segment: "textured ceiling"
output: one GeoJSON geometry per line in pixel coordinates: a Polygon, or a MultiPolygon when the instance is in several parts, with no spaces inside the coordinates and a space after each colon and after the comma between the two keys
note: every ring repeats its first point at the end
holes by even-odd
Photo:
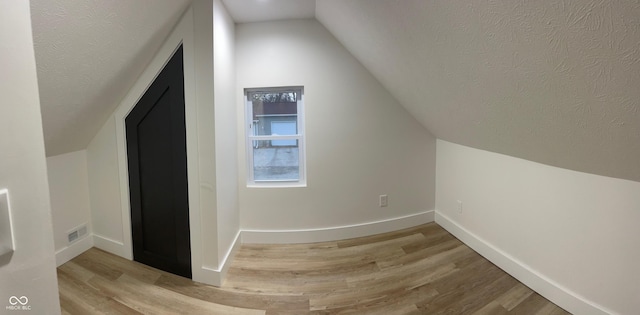
{"type": "Polygon", "coordinates": [[[189,0],[145,0],[123,1],[83,0],[70,1],[62,0],[31,0],[31,7],[35,52],[42,112],[46,151],[48,156],[84,149],[146,66],[190,2],[189,0]]]}
{"type": "MultiPolygon", "coordinates": [[[[535,1],[335,0],[223,0],[237,23],[316,16],[426,128],[439,138],[460,144],[574,170],[640,181],[640,11],[640,2],[627,0],[535,1]]],[[[124,1],[80,0],[31,0],[32,18],[46,148],[49,156],[86,148],[89,142],[147,64],[190,1],[186,0],[146,0],[124,1]]]]}
{"type": "Polygon", "coordinates": [[[332,32],[414,116],[438,138],[465,145],[573,170],[640,181],[640,2],[619,0],[603,1],[512,1],[350,0],[317,0],[316,18],[332,32]]]}

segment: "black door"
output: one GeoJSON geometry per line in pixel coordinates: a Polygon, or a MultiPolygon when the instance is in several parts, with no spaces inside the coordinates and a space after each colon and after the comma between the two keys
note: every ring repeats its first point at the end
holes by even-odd
{"type": "Polygon", "coordinates": [[[134,260],[153,267],[186,277],[191,278],[191,263],[188,203],[184,88],[183,55],[181,45],[176,52],[125,120],[126,128],[133,248],[134,260]]]}

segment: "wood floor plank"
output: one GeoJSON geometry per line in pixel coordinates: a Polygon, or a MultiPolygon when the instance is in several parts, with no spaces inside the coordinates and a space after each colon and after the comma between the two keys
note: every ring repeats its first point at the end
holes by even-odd
{"type": "Polygon", "coordinates": [[[114,295],[114,299],[127,306],[144,314],[241,314],[254,315],[265,314],[265,310],[256,310],[245,308],[232,307],[212,302],[204,301],[186,296],[176,299],[172,291],[164,289],[160,287],[146,283],[124,274],[114,282],[106,281],[98,277],[92,279],[93,283],[102,288],[109,291],[114,295]]]}
{"type": "Polygon", "coordinates": [[[503,294],[503,295],[496,299],[496,302],[500,303],[506,310],[510,311],[524,300],[528,298],[531,294],[535,293],[533,291],[521,283],[518,283],[508,291],[503,294]]]}
{"type": "Polygon", "coordinates": [[[501,304],[495,301],[491,301],[491,302],[487,304],[478,310],[474,312],[473,311],[473,315],[508,315],[509,313],[501,304]]]}
{"type": "Polygon", "coordinates": [[[99,260],[102,264],[107,265],[111,268],[116,269],[124,274],[134,277],[139,280],[148,283],[154,283],[161,275],[166,273],[157,269],[147,266],[143,264],[122,259],[119,257],[112,255],[104,255],[107,253],[96,248],[96,250],[88,251],[84,253],[85,257],[92,260],[99,260]]]}
{"type": "Polygon", "coordinates": [[[347,278],[356,276],[376,273],[380,270],[375,261],[356,263],[347,266],[343,266],[339,269],[303,270],[280,271],[237,268],[232,268],[228,273],[226,284],[231,287],[249,287],[256,282],[267,282],[271,285],[279,284],[286,287],[301,288],[313,283],[332,282],[341,282],[347,278]]]}
{"type": "Polygon", "coordinates": [[[426,285],[409,290],[396,290],[395,292],[387,293],[387,295],[381,298],[367,302],[363,302],[354,307],[332,308],[326,312],[336,314],[415,314],[419,314],[420,312],[415,304],[421,301],[432,298],[439,293],[426,285]]]}
{"type": "MultiPolygon", "coordinates": [[[[438,254],[446,253],[450,254],[457,253],[456,248],[461,251],[470,252],[466,246],[461,246],[464,244],[455,238],[438,244],[408,253],[396,257],[392,256],[384,259],[378,259],[377,263],[380,268],[384,269],[395,266],[406,265],[417,263],[425,258],[435,260],[438,254]]],[[[458,257],[458,256],[453,255],[442,258],[452,261],[458,257]]]]}
{"type": "Polygon", "coordinates": [[[74,263],[90,271],[95,274],[99,275],[107,279],[111,280],[115,280],[120,277],[123,273],[123,271],[119,270],[114,266],[110,265],[101,259],[95,259],[98,254],[96,250],[91,250],[85,252],[77,257],[73,259],[73,264],[74,263]]]}
{"type": "Polygon", "coordinates": [[[549,302],[538,294],[534,293],[529,296],[520,303],[510,311],[510,314],[536,314],[549,302]]]}
{"type": "Polygon", "coordinates": [[[350,288],[346,290],[342,290],[332,291],[322,295],[314,296],[310,297],[310,306],[312,310],[339,308],[352,307],[356,307],[363,304],[368,304],[386,300],[391,296],[399,292],[406,294],[410,290],[424,285],[430,282],[443,277],[454,271],[455,266],[452,264],[433,266],[432,269],[427,269],[410,274],[388,274],[379,278],[371,279],[358,279],[358,283],[351,283],[350,288]]]}
{"type": "Polygon", "coordinates": [[[408,254],[426,248],[443,243],[447,241],[457,239],[445,230],[441,228],[442,229],[435,230],[430,234],[425,235],[425,239],[421,242],[419,242],[402,246],[402,249],[408,254]]]}
{"type": "Polygon", "coordinates": [[[443,263],[450,263],[466,256],[473,252],[469,247],[460,245],[437,253],[429,256],[425,255],[419,255],[420,252],[415,252],[411,254],[408,254],[398,259],[390,259],[380,260],[375,263],[383,270],[391,268],[394,269],[404,269],[411,268],[415,265],[425,266],[431,266],[443,263]]]}
{"type": "Polygon", "coordinates": [[[59,287],[60,295],[60,300],[62,309],[71,314],[139,314],[138,312],[123,305],[114,300],[111,294],[94,287],[83,281],[79,280],[77,275],[69,274],[62,270],[58,270],[59,287]]]}
{"type": "Polygon", "coordinates": [[[467,294],[453,304],[453,307],[449,307],[449,310],[454,310],[451,314],[472,314],[486,305],[488,301],[492,301],[503,292],[514,285],[517,281],[509,275],[505,274],[483,286],[478,286],[468,291],[467,294]]]}
{"type": "Polygon", "coordinates": [[[487,304],[493,299],[492,283],[497,280],[502,282],[510,280],[510,276],[506,274],[496,267],[488,263],[477,264],[478,268],[474,271],[466,270],[460,272],[438,280],[433,286],[440,294],[433,299],[425,303],[421,303],[417,306],[422,310],[439,314],[460,314],[470,312],[469,308],[465,306],[469,300],[477,300],[480,304],[478,309],[487,304]]]}
{"type": "Polygon", "coordinates": [[[564,310],[553,304],[546,303],[533,315],[546,315],[561,314],[564,310]]]}
{"type": "Polygon", "coordinates": [[[288,310],[300,311],[309,309],[309,302],[308,298],[301,295],[262,295],[253,293],[225,290],[198,283],[194,283],[188,279],[172,275],[163,275],[157,280],[156,285],[183,295],[195,298],[202,300],[230,306],[241,307],[255,309],[270,309],[283,311],[288,310]]]}
{"type": "MultiPolygon", "coordinates": [[[[385,256],[403,255],[405,253],[401,250],[401,246],[425,239],[422,234],[413,234],[408,236],[399,237],[370,244],[363,244],[356,249],[350,248],[325,252],[321,255],[314,255],[311,249],[307,249],[305,253],[298,255],[290,253],[286,250],[286,246],[274,253],[274,257],[260,257],[261,262],[257,263],[256,259],[235,259],[234,266],[238,268],[268,270],[301,271],[312,270],[317,272],[319,270],[338,270],[342,267],[360,263],[368,263],[385,256]]],[[[248,257],[244,253],[241,257],[248,257]]]]}
{"type": "Polygon", "coordinates": [[[58,270],[73,278],[79,280],[77,281],[85,282],[96,274],[88,270],[72,261],[64,264],[58,268],[58,270]]]}
{"type": "Polygon", "coordinates": [[[461,292],[463,293],[470,289],[480,285],[489,280],[495,279],[504,273],[501,270],[487,260],[477,260],[476,262],[463,269],[457,269],[460,271],[445,278],[440,279],[432,284],[436,290],[442,294],[447,294],[451,292],[461,292]]]}
{"type": "Polygon", "coordinates": [[[484,314],[563,315],[568,313],[531,290],[472,250],[435,223],[431,223],[412,228],[368,237],[332,242],[287,245],[243,244],[232,261],[224,285],[219,288],[206,285],[115,256],[97,249],[91,249],[58,268],[61,307],[63,314],[265,314],[273,315],[304,314],[484,314]]]}

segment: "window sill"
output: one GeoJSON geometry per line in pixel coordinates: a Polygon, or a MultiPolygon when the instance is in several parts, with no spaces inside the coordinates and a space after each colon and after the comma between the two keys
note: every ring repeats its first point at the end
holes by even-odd
{"type": "Polygon", "coordinates": [[[247,184],[247,188],[306,188],[307,186],[306,182],[263,182],[261,183],[249,183],[247,184]]]}

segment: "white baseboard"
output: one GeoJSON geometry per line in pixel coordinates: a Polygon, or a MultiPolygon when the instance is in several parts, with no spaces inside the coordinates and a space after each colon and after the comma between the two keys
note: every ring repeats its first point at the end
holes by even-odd
{"type": "Polygon", "coordinates": [[[89,234],[83,238],[73,243],[68,246],[63,248],[55,252],[56,260],[56,264],[58,267],[86,251],[94,246],[93,238],[89,234]]]}
{"type": "Polygon", "coordinates": [[[506,253],[458,224],[446,216],[437,211],[435,212],[435,222],[462,241],[464,243],[496,265],[538,293],[561,307],[574,314],[588,314],[599,315],[616,314],[611,311],[590,301],[566,288],[529,267],[529,266],[506,253]]]}
{"type": "Polygon", "coordinates": [[[411,215],[389,219],[359,224],[317,229],[291,230],[242,230],[242,243],[280,244],[309,243],[340,240],[366,236],[400,230],[427,223],[434,221],[434,210],[430,210],[411,215]]]}
{"type": "Polygon", "coordinates": [[[206,266],[202,266],[201,271],[193,273],[193,280],[196,281],[215,286],[220,287],[224,281],[228,270],[235,254],[239,249],[242,244],[241,233],[242,232],[238,231],[232,245],[231,245],[222,261],[221,266],[217,269],[210,267],[206,266]]]}
{"type": "Polygon", "coordinates": [[[132,253],[127,251],[123,243],[97,234],[93,234],[93,242],[95,247],[105,251],[127,259],[132,260],[133,258],[132,253]]]}

